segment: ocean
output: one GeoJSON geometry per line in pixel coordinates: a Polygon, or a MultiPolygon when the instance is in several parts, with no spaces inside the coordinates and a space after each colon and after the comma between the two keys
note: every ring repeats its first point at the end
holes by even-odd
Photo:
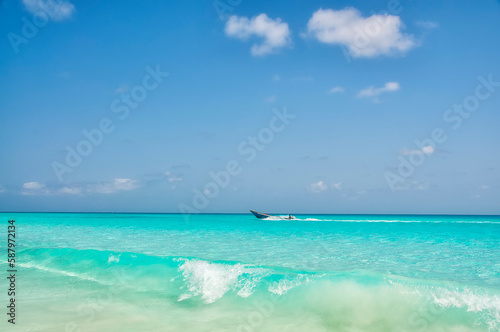
{"type": "Polygon", "coordinates": [[[16,219],[16,325],[9,324],[5,312],[0,327],[2,331],[268,331],[456,331],[500,331],[500,216],[359,215],[297,215],[297,220],[257,219],[252,214],[192,214],[188,220],[179,214],[15,213],[1,213],[2,251],[0,288],[4,311],[8,305],[7,220],[16,219]]]}

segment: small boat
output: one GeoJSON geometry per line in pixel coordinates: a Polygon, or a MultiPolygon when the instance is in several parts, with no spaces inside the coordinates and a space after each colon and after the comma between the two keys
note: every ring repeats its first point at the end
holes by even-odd
{"type": "Polygon", "coordinates": [[[285,217],[273,215],[262,213],[252,210],[249,211],[256,217],[259,219],[272,218],[284,219],[288,220],[295,219],[291,214],[287,217],[285,217]]]}

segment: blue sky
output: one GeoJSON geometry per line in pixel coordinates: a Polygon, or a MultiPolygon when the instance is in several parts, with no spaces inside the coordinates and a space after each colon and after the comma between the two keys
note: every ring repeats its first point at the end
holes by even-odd
{"type": "Polygon", "coordinates": [[[132,2],[13,0],[0,2],[0,82],[2,94],[0,132],[0,211],[246,212],[248,208],[270,212],[297,213],[417,213],[500,214],[500,63],[500,2],[496,1],[330,1],[160,1],[132,2]]]}

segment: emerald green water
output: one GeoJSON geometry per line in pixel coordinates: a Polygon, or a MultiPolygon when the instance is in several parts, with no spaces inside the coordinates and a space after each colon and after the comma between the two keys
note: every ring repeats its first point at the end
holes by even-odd
{"type": "MultiPolygon", "coordinates": [[[[233,215],[217,214],[184,216],[176,214],[23,214],[1,213],[5,240],[8,219],[16,219],[18,278],[18,311],[16,328],[28,331],[498,331],[500,327],[500,218],[496,216],[407,216],[299,215],[297,220],[257,220],[251,214],[233,215]]],[[[0,326],[14,330],[4,319],[0,326]]],[[[6,261],[2,259],[2,271],[7,269],[6,261]]],[[[1,287],[6,290],[7,284],[3,277],[1,287]]],[[[8,300],[4,291],[4,303],[8,300]]]]}

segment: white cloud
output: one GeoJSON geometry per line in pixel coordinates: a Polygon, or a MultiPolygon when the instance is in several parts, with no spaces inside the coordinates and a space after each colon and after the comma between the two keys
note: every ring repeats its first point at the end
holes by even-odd
{"type": "Polygon", "coordinates": [[[23,186],[24,189],[33,190],[38,190],[44,188],[45,186],[44,184],[37,182],[26,182],[28,183],[24,183],[23,186]]]}
{"type": "Polygon", "coordinates": [[[136,180],[125,178],[116,178],[111,181],[100,182],[96,183],[90,183],[76,184],[60,188],[56,193],[74,195],[78,194],[92,194],[96,193],[105,194],[110,194],[122,191],[127,191],[135,189],[140,187],[140,183],[136,180]]]}
{"type": "Polygon", "coordinates": [[[440,25],[436,22],[428,21],[419,21],[415,22],[417,26],[419,26],[425,29],[434,29],[438,27],[440,25]]]}
{"type": "Polygon", "coordinates": [[[319,193],[323,191],[327,190],[327,186],[323,181],[320,181],[313,183],[308,186],[308,190],[315,193],[319,193]]]}
{"type": "Polygon", "coordinates": [[[225,26],[225,32],[227,36],[233,37],[242,40],[246,40],[253,36],[262,38],[261,43],[254,43],[251,48],[251,54],[255,56],[262,56],[267,54],[274,53],[278,50],[290,44],[290,31],[287,23],[282,22],[280,18],[274,20],[270,18],[265,14],[261,14],[250,19],[234,15],[230,17],[225,26]]]}
{"type": "Polygon", "coordinates": [[[386,82],[384,86],[379,88],[375,88],[374,86],[370,86],[358,92],[357,97],[360,98],[367,98],[376,97],[381,94],[387,92],[392,92],[400,90],[400,86],[398,82],[386,82]]]}
{"type": "Polygon", "coordinates": [[[344,93],[345,91],[346,90],[342,87],[340,86],[336,86],[332,88],[327,92],[331,94],[340,93],[344,93]]]}
{"type": "Polygon", "coordinates": [[[434,153],[435,151],[434,147],[431,145],[427,145],[420,149],[411,149],[405,148],[400,151],[400,154],[403,155],[407,156],[410,155],[421,155],[425,154],[426,155],[430,155],[434,153]]]}
{"type": "Polygon", "coordinates": [[[352,57],[371,57],[382,55],[402,54],[413,48],[416,44],[412,35],[404,34],[401,31],[403,24],[399,16],[389,15],[374,15],[367,17],[362,17],[361,13],[355,8],[347,8],[342,10],[321,9],[315,12],[308,23],[308,32],[319,41],[328,44],[345,46],[352,57]]]}
{"type": "Polygon", "coordinates": [[[76,187],[64,187],[59,190],[59,192],[62,194],[68,194],[73,195],[80,194],[82,192],[82,188],[76,187]]]}
{"type": "MultiPolygon", "coordinates": [[[[57,185],[48,185],[38,182],[28,182],[23,184],[21,192],[22,195],[67,195],[90,194],[100,193],[103,194],[109,194],[123,191],[127,191],[139,188],[141,184],[139,181],[126,178],[115,178],[115,180],[95,183],[75,183],[63,186],[57,185]]],[[[174,177],[175,181],[183,179],[175,178],[174,177]]]]}
{"type": "Polygon", "coordinates": [[[183,180],[183,178],[172,174],[171,172],[167,171],[166,170],[165,175],[167,175],[167,178],[168,182],[172,182],[181,181],[183,180]]]}
{"type": "Polygon", "coordinates": [[[26,9],[32,14],[45,13],[52,19],[56,21],[60,21],[71,18],[76,11],[75,7],[70,1],[54,0],[22,0],[23,3],[26,9]]]}
{"type": "Polygon", "coordinates": [[[88,192],[94,192],[106,194],[114,193],[120,191],[127,191],[138,188],[138,181],[126,178],[117,178],[113,180],[115,181],[101,183],[94,185],[90,185],[87,189],[88,192]]]}
{"type": "Polygon", "coordinates": [[[427,154],[431,154],[435,152],[435,150],[433,146],[429,145],[424,147],[420,150],[424,153],[427,154]]]}
{"type": "Polygon", "coordinates": [[[126,84],[124,84],[120,86],[113,91],[117,94],[120,94],[130,91],[130,87],[126,84]]]}
{"type": "Polygon", "coordinates": [[[394,190],[426,190],[428,189],[430,185],[428,182],[414,180],[412,181],[406,181],[397,185],[394,190]]]}
{"type": "Polygon", "coordinates": [[[47,195],[51,192],[46,188],[45,184],[39,183],[41,182],[30,182],[24,183],[22,187],[23,189],[21,192],[22,195],[47,195]]]}
{"type": "Polygon", "coordinates": [[[333,188],[339,191],[341,190],[342,185],[342,181],[341,181],[337,183],[334,183],[332,184],[333,188]]]}

